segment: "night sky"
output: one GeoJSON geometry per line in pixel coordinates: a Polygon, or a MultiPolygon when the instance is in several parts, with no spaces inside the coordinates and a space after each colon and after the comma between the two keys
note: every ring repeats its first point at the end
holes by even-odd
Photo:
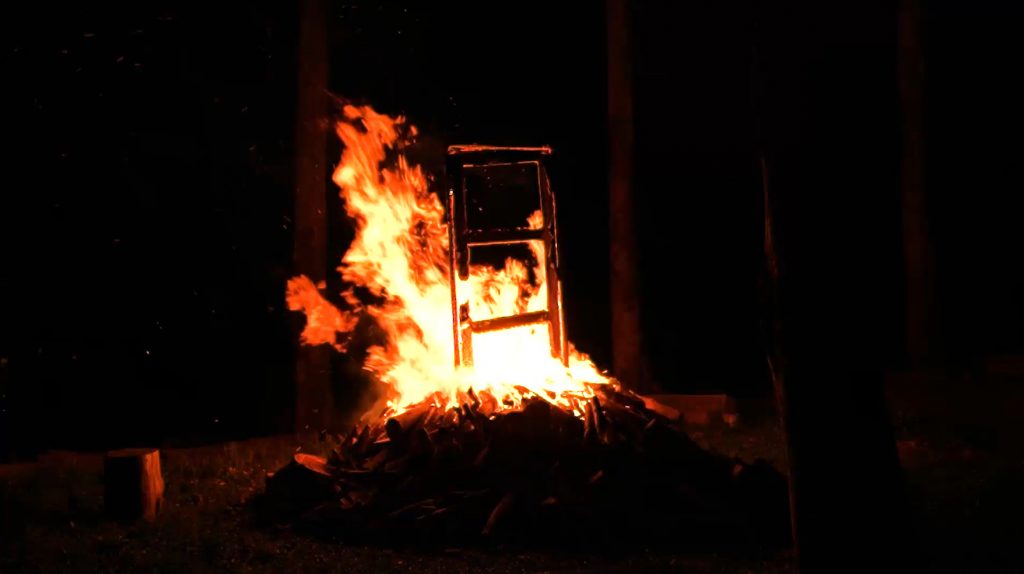
{"type": "MultiPolygon", "coordinates": [[[[4,255],[0,339],[0,454],[55,446],[106,447],[137,443],[187,443],[272,433],[290,428],[296,319],[283,309],[284,283],[291,274],[297,9],[284,2],[182,4],[164,1],[119,5],[21,3],[6,16],[3,38],[6,183],[0,211],[4,255]]],[[[670,391],[769,392],[759,334],[756,286],[761,252],[759,155],[780,130],[780,101],[799,107],[783,77],[791,55],[802,53],[779,31],[804,30],[817,14],[794,15],[752,2],[670,4],[642,1],[636,15],[637,197],[645,340],[654,378],[670,391]]],[[[610,363],[607,244],[607,143],[603,4],[330,2],[330,90],[338,96],[410,118],[424,133],[417,154],[435,174],[445,145],[454,143],[549,144],[555,149],[551,176],[558,202],[569,338],[603,365],[610,363]]],[[[927,99],[929,164],[944,344],[950,356],[1024,351],[1024,239],[1011,189],[1020,189],[1019,146],[1001,146],[1000,135],[1021,133],[1013,83],[1012,30],[998,30],[1001,20],[937,8],[928,12],[929,85],[941,94],[927,99]]],[[[850,114],[828,111],[836,123],[793,133],[811,139],[816,130],[850,130],[847,154],[869,149],[865,195],[887,210],[882,227],[866,231],[865,243],[885,257],[876,303],[887,318],[878,335],[892,367],[902,364],[902,290],[898,204],[898,106],[893,37],[870,43],[871,85],[848,87],[867,96],[850,114]]],[[[842,53],[819,69],[812,54],[796,61],[819,85],[843,89],[842,53]]],[[[345,222],[335,221],[331,233],[345,238],[345,222]]]]}
{"type": "Polygon", "coordinates": [[[180,436],[272,430],[278,417],[274,404],[288,401],[290,337],[286,326],[280,287],[290,274],[291,156],[294,108],[294,16],[287,11],[267,8],[205,10],[150,4],[106,7],[27,8],[20,25],[7,36],[12,119],[19,150],[14,167],[23,187],[6,198],[15,204],[5,211],[5,243],[17,263],[9,284],[18,301],[15,328],[3,330],[11,349],[12,409],[20,427],[45,444],[101,444],[119,440],[146,441],[172,434],[180,436]]]}
{"type": "MultiPolygon", "coordinates": [[[[3,334],[5,422],[17,446],[115,446],[122,443],[191,442],[275,432],[290,428],[296,317],[284,310],[284,284],[291,274],[297,9],[285,3],[232,3],[203,6],[161,2],[123,6],[22,7],[7,35],[9,141],[18,143],[11,167],[22,187],[5,194],[6,303],[3,334]]],[[[574,339],[608,363],[605,183],[604,19],[600,6],[583,13],[476,8],[405,3],[330,2],[331,91],[338,96],[410,118],[424,133],[417,156],[437,175],[445,145],[466,142],[550,144],[558,151],[552,176],[563,200],[561,226],[574,339]],[[485,25],[464,27],[459,17],[475,19],[485,25]]],[[[336,221],[331,233],[343,241],[349,231],[344,221],[336,221]]]]}

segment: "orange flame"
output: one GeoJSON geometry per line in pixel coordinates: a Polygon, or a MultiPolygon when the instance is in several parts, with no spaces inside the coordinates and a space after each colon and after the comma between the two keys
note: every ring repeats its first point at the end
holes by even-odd
{"type": "MultiPolygon", "coordinates": [[[[582,416],[582,400],[593,396],[589,384],[609,382],[586,356],[571,348],[568,368],[551,355],[548,329],[540,324],[474,335],[473,367],[455,367],[448,251],[448,236],[441,201],[428,189],[428,181],[420,167],[410,164],[402,151],[414,138],[417,130],[402,117],[392,118],[365,106],[346,105],[336,131],[345,148],[333,176],[356,234],[338,269],[345,283],[367,289],[379,302],[363,306],[350,291],[341,294],[352,309],[342,310],[328,302],[308,278],[301,276],[289,280],[287,294],[288,309],[305,312],[307,323],[301,341],[308,345],[329,344],[344,352],[344,336],[353,330],[362,312],[373,318],[386,335],[386,345],[370,347],[365,365],[389,388],[389,405],[396,413],[430,398],[441,407],[458,406],[472,392],[492,412],[518,407],[524,398],[537,396],[582,416]]],[[[473,317],[501,317],[545,308],[547,295],[541,242],[531,242],[530,249],[537,261],[532,282],[527,264],[509,257],[501,270],[485,265],[471,265],[469,279],[456,286],[459,303],[470,302],[473,317]]],[[[532,226],[539,224],[540,213],[535,213],[528,223],[532,226]]]]}

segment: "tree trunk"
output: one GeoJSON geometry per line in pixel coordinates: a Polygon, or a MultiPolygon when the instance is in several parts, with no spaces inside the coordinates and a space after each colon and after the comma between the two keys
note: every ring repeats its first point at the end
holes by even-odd
{"type": "Polygon", "coordinates": [[[164,484],[161,472],[160,455],[158,449],[124,449],[107,452],[104,465],[104,503],[107,514],[112,518],[124,520],[134,520],[142,518],[148,521],[154,520],[163,503],[164,484]]]}
{"type": "Polygon", "coordinates": [[[630,27],[629,0],[608,0],[607,7],[609,140],[609,198],[612,346],[614,374],[628,386],[639,392],[650,392],[642,351],[639,296],[636,276],[637,253],[632,189],[633,173],[633,114],[630,27]]]}
{"type": "MultiPolygon", "coordinates": [[[[301,0],[299,10],[299,40],[298,59],[295,200],[294,223],[295,227],[294,260],[296,273],[307,275],[315,284],[325,279],[327,271],[327,189],[326,133],[328,64],[326,19],[327,15],[325,0],[301,0]]],[[[333,402],[330,390],[330,357],[328,348],[299,346],[296,358],[296,400],[295,423],[297,432],[317,431],[329,426],[333,402]]]]}
{"type": "MultiPolygon", "coordinates": [[[[762,318],[762,332],[767,361],[768,372],[771,379],[780,422],[786,445],[792,444],[791,438],[790,417],[786,411],[787,405],[786,385],[784,379],[786,354],[782,345],[782,327],[778,295],[779,277],[779,262],[775,247],[774,227],[769,189],[770,180],[766,158],[762,155],[759,159],[762,188],[763,226],[763,267],[760,287],[762,318]]],[[[797,543],[796,516],[794,481],[790,479],[788,484],[791,536],[792,543],[797,543]]],[[[794,466],[793,453],[790,448],[787,452],[786,464],[791,470],[794,466]]]]}
{"type": "MultiPolygon", "coordinates": [[[[778,235],[786,238],[779,250],[778,324],[775,335],[776,351],[771,367],[787,442],[792,515],[801,573],[861,571],[885,561],[895,565],[906,559],[910,546],[902,475],[884,397],[882,372],[877,352],[870,350],[870,341],[879,327],[875,321],[839,310],[845,303],[859,296],[858,281],[849,286],[841,286],[852,269],[830,272],[815,267],[814,258],[794,257],[787,252],[793,243],[817,242],[837,247],[828,236],[802,229],[785,229],[778,225],[778,235]]],[[[777,214],[788,210],[788,219],[800,218],[817,210],[774,198],[770,208],[777,214]]],[[[828,221],[854,235],[859,227],[852,222],[828,221]]],[[[850,253],[836,248],[827,255],[840,260],[849,259],[850,253]]]]}
{"type": "Polygon", "coordinates": [[[773,357],[772,366],[786,432],[794,525],[800,569],[804,573],[829,572],[912,571],[913,541],[899,460],[885,402],[883,375],[886,357],[885,335],[895,323],[893,300],[900,298],[893,265],[901,245],[897,215],[900,186],[897,169],[899,124],[896,107],[897,81],[889,70],[895,69],[895,10],[886,2],[860,4],[854,9],[838,10],[830,5],[799,0],[785,5],[766,3],[759,63],[766,183],[766,220],[771,232],[765,238],[774,302],[773,357]]]}
{"type": "Polygon", "coordinates": [[[902,0],[900,4],[899,23],[899,55],[898,59],[902,118],[902,146],[901,177],[907,314],[906,319],[907,350],[910,366],[915,369],[925,367],[931,355],[933,318],[931,312],[933,300],[932,283],[932,263],[927,222],[924,171],[923,95],[924,65],[920,31],[921,19],[920,0],[902,0]]]}

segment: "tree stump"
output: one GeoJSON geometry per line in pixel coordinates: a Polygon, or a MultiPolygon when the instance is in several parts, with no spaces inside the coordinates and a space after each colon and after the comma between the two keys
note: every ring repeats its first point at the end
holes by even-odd
{"type": "Polygon", "coordinates": [[[106,454],[104,466],[104,500],[106,513],[112,518],[123,520],[134,520],[142,518],[148,521],[154,520],[163,503],[164,483],[161,472],[159,449],[138,448],[110,451],[106,454]]]}

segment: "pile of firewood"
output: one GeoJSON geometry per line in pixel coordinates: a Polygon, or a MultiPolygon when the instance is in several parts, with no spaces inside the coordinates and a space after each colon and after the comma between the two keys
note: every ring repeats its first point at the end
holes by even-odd
{"type": "Polygon", "coordinates": [[[291,463],[269,477],[261,508],[274,519],[336,535],[347,540],[455,544],[489,541],[549,544],[562,548],[576,544],[668,543],[706,548],[711,544],[774,547],[787,542],[789,534],[785,478],[764,462],[749,465],[699,448],[658,405],[612,385],[594,385],[595,395],[586,402],[582,419],[541,399],[525,400],[521,410],[485,415],[474,395],[461,408],[441,409],[427,401],[381,422],[354,427],[344,435],[334,437],[329,457],[297,454],[291,463]]]}

